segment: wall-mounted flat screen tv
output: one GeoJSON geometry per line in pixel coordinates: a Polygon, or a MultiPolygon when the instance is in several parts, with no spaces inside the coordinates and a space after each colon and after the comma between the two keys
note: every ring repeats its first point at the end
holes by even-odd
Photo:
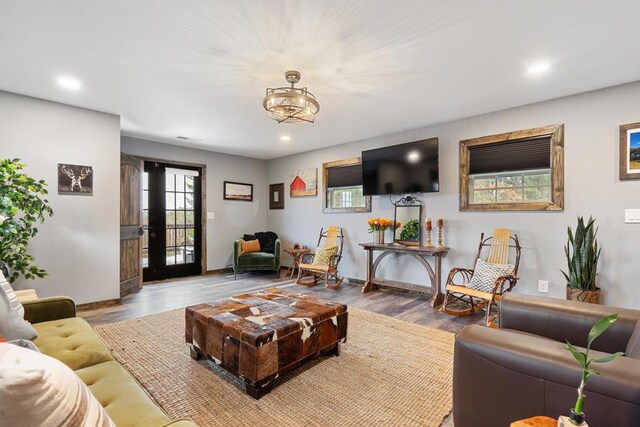
{"type": "Polygon", "coordinates": [[[362,151],[363,195],[371,195],[401,194],[439,192],[438,138],[427,139],[365,151],[362,151]]]}

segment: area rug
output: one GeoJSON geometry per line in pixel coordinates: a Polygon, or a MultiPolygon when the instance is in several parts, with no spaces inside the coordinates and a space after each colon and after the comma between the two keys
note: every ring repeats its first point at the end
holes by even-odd
{"type": "Polygon", "coordinates": [[[255,400],[244,393],[241,382],[209,361],[190,359],[188,347],[184,342],[184,310],[180,309],[127,321],[98,326],[96,330],[108,344],[116,359],[127,368],[172,418],[190,418],[200,426],[270,426],[439,426],[451,410],[454,334],[398,320],[366,311],[349,308],[348,340],[339,357],[324,357],[304,366],[279,380],[274,389],[260,400],[255,400]]]}

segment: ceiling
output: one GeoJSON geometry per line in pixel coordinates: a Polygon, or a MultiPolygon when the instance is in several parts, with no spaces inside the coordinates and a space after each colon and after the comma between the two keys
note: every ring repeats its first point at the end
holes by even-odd
{"type": "Polygon", "coordinates": [[[121,115],[123,134],[164,142],[265,159],[273,158],[628,82],[640,79],[640,55],[633,54],[640,41],[637,25],[640,3],[636,0],[606,2],[593,0],[456,0],[385,1],[381,0],[264,1],[194,0],[20,0],[0,3],[0,89],[121,115]],[[267,117],[261,105],[266,87],[286,86],[283,75],[288,68],[302,71],[301,84],[315,94],[322,106],[314,124],[278,124],[267,117]],[[82,90],[66,92],[55,81],[63,75],[81,80],[82,90]],[[549,72],[529,76],[526,69],[540,63],[550,63],[549,72]],[[175,138],[180,135],[196,139],[186,142],[175,138]],[[282,135],[290,136],[290,141],[280,141],[282,135]]]}

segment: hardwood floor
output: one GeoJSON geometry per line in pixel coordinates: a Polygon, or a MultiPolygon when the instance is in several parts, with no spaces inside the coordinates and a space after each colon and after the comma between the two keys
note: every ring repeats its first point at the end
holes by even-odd
{"type": "Polygon", "coordinates": [[[469,324],[482,322],[484,318],[482,312],[471,316],[459,317],[445,315],[430,307],[428,295],[381,289],[362,295],[359,284],[350,284],[346,280],[338,290],[326,289],[322,284],[314,287],[305,287],[297,285],[291,280],[283,278],[277,279],[274,274],[254,273],[244,273],[235,280],[232,272],[214,275],[202,276],[147,285],[137,293],[124,297],[121,304],[103,308],[82,310],[77,313],[92,324],[108,323],[140,317],[186,306],[228,297],[238,294],[276,286],[282,289],[294,289],[298,292],[314,295],[344,303],[351,307],[355,307],[400,319],[406,321],[456,333],[469,324]]]}

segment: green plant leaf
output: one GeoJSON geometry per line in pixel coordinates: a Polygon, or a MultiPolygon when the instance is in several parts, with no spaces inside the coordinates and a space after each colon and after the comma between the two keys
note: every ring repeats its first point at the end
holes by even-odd
{"type": "Polygon", "coordinates": [[[580,351],[567,340],[567,345],[566,349],[570,351],[573,356],[583,368],[586,368],[586,354],[580,351]]]}
{"type": "Polygon", "coordinates": [[[615,313],[610,315],[606,316],[598,321],[591,329],[588,336],[588,342],[587,349],[589,349],[594,340],[598,337],[612,325],[618,318],[618,314],[615,313]]]}
{"type": "Polygon", "coordinates": [[[625,352],[616,352],[616,353],[601,357],[602,358],[596,358],[589,360],[588,364],[595,363],[603,363],[611,361],[621,356],[624,356],[625,352]]]}

